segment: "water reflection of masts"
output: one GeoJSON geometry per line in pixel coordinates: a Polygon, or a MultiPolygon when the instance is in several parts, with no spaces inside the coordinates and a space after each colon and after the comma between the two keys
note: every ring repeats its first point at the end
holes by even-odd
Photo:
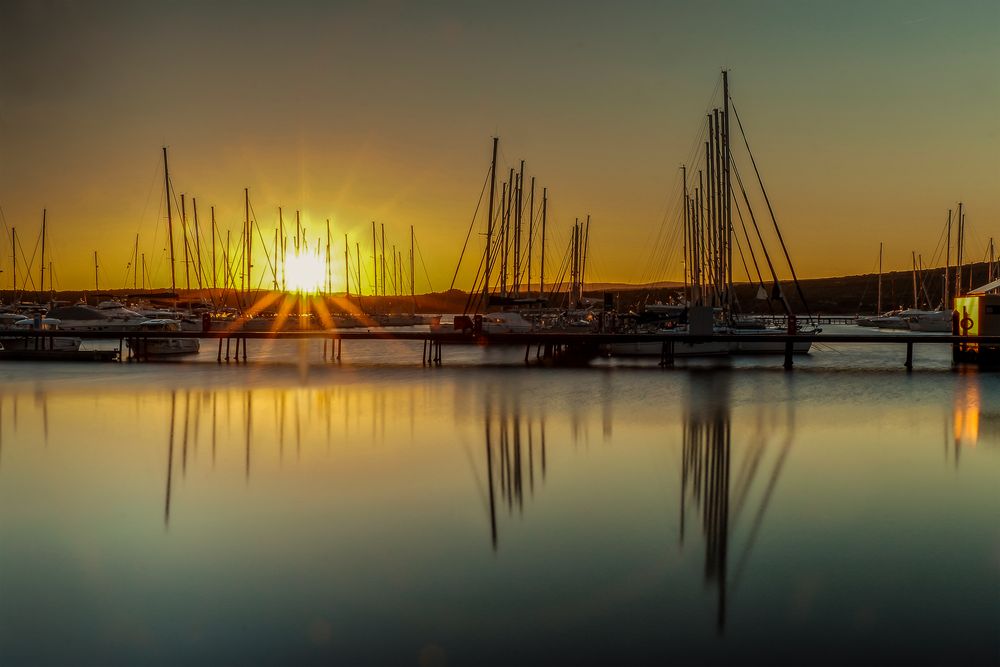
{"type": "Polygon", "coordinates": [[[164,523],[165,527],[169,527],[171,493],[172,485],[172,470],[174,437],[176,402],[176,391],[171,391],[171,409],[168,448],[167,470],[166,483],[164,513],[164,523]]]}
{"type": "Polygon", "coordinates": [[[730,421],[728,411],[721,401],[706,412],[692,409],[689,420],[684,424],[682,456],[682,494],[681,538],[683,542],[684,510],[683,504],[689,488],[696,510],[700,510],[706,546],[704,575],[707,582],[717,583],[718,597],[717,626],[720,632],[724,629],[726,609],[726,587],[729,525],[729,477],[731,442],[730,421]]]}
{"type": "Polygon", "coordinates": [[[792,420],[789,414],[785,440],[774,464],[754,515],[751,528],[731,578],[729,572],[730,538],[742,513],[767,449],[768,429],[763,412],[759,412],[755,432],[744,450],[745,456],[736,474],[735,483],[731,483],[732,457],[732,431],[729,407],[728,386],[715,382],[714,378],[705,386],[693,386],[690,394],[693,399],[686,412],[682,444],[680,518],[680,543],[684,544],[686,516],[689,510],[688,499],[700,514],[702,531],[705,541],[704,575],[706,582],[715,584],[718,598],[716,624],[719,634],[725,630],[728,597],[737,587],[761,526],[793,440],[792,420]]]}
{"type": "MultiPolygon", "coordinates": [[[[508,513],[512,513],[516,503],[519,513],[523,513],[525,490],[524,479],[528,479],[528,495],[534,494],[535,464],[536,460],[534,431],[536,427],[531,420],[522,418],[519,411],[508,412],[506,407],[501,407],[500,414],[494,419],[493,407],[486,405],[484,424],[488,501],[492,545],[495,551],[498,547],[497,504],[507,507],[508,513]],[[527,451],[525,452],[525,441],[521,435],[527,429],[527,451]]],[[[546,445],[544,420],[540,420],[538,429],[540,448],[538,457],[541,467],[541,480],[545,478],[546,445]]]]}
{"type": "Polygon", "coordinates": [[[246,422],[245,435],[245,475],[248,482],[250,473],[251,443],[252,417],[252,392],[248,390],[246,393],[246,403],[245,418],[246,422]]]}
{"type": "Polygon", "coordinates": [[[188,451],[188,435],[190,407],[190,393],[185,391],[184,400],[184,420],[182,440],[182,479],[186,474],[188,451]]]}
{"type": "Polygon", "coordinates": [[[212,463],[214,468],[216,461],[217,428],[217,391],[213,391],[212,396],[212,463]]]}

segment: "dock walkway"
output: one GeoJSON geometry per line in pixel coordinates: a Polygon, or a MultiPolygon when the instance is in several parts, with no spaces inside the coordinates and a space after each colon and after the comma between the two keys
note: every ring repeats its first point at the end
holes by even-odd
{"type": "MultiPolygon", "coordinates": [[[[872,344],[905,346],[905,366],[912,369],[914,345],[949,345],[960,351],[983,348],[1000,349],[1000,336],[960,336],[917,333],[807,334],[774,334],[720,333],[705,335],[678,333],[645,334],[633,333],[537,332],[474,335],[462,332],[374,330],[350,330],[257,331],[111,331],[30,331],[18,336],[34,343],[24,346],[39,348],[20,358],[59,359],[58,355],[44,349],[48,344],[46,339],[71,336],[87,340],[118,340],[120,352],[126,349],[125,342],[130,342],[128,355],[119,354],[119,360],[142,360],[143,340],[190,338],[218,341],[218,362],[247,360],[247,342],[255,340],[324,340],[323,359],[340,360],[344,341],[418,341],[423,343],[422,363],[440,365],[443,359],[442,348],[447,345],[525,346],[525,362],[529,361],[531,348],[536,348],[536,358],[551,358],[563,355],[581,358],[590,353],[596,357],[602,347],[613,344],[648,343],[661,345],[661,366],[673,366],[675,346],[717,342],[766,342],[783,344],[784,353],[778,352],[776,356],[783,357],[785,368],[793,368],[793,346],[807,341],[818,345],[872,344]]],[[[0,360],[16,356],[0,353],[0,360]]],[[[93,358],[107,359],[102,354],[93,358]]]]}

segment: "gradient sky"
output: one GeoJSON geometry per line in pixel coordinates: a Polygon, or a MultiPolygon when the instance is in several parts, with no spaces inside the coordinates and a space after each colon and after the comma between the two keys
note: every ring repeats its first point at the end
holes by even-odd
{"type": "MultiPolygon", "coordinates": [[[[911,249],[931,257],[951,205],[966,202],[971,256],[981,258],[989,235],[1000,237],[1000,147],[996,118],[1000,100],[1000,4],[994,0],[958,2],[789,1],[572,3],[362,2],[7,2],[0,5],[0,207],[30,256],[46,206],[57,288],[93,287],[92,251],[100,250],[102,287],[125,287],[125,268],[136,232],[156,282],[169,285],[162,215],[161,145],[169,145],[175,189],[198,198],[199,214],[215,204],[219,223],[239,234],[244,186],[250,188],[259,223],[271,228],[278,208],[302,210],[312,235],[329,216],[340,241],[345,231],[366,244],[373,218],[402,244],[412,223],[435,290],[447,289],[488,167],[491,135],[499,134],[504,165],[522,158],[550,193],[551,259],[561,258],[574,216],[592,215],[590,280],[617,281],[680,277],[680,266],[650,267],[648,249],[674,202],[681,162],[688,158],[721,67],[731,68],[732,88],[800,278],[873,271],[880,241],[885,241],[887,268],[909,268],[911,249]]],[[[10,288],[10,239],[0,242],[0,285],[10,288]]]]}

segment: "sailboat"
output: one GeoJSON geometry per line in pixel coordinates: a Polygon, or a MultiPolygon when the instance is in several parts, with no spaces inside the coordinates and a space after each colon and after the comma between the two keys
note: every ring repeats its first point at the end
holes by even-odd
{"type": "MultiPolygon", "coordinates": [[[[786,328],[766,327],[754,320],[741,320],[737,315],[739,305],[733,285],[733,248],[735,240],[741,256],[745,250],[752,252],[754,242],[764,255],[774,288],[769,291],[764,288],[762,275],[758,269],[759,292],[764,300],[779,302],[789,317],[794,317],[789,304],[780,288],[776,272],[753,213],[743,180],[731,157],[730,112],[735,116],[736,126],[742,135],[780,245],[801,301],[806,302],[765,191],[738,114],[730,102],[728,70],[722,73],[723,105],[708,114],[703,168],[697,171],[697,185],[691,190],[688,185],[688,167],[682,166],[683,190],[683,232],[686,297],[687,303],[677,326],[649,331],[659,336],[728,334],[767,335],[782,335],[788,332],[786,328]],[[735,205],[746,241],[741,243],[734,227],[732,210],[735,205]],[[743,221],[743,210],[749,215],[757,236],[753,242],[743,221]],[[745,204],[742,208],[736,197],[732,182],[733,175],[745,204]]],[[[784,353],[785,341],[736,340],[678,343],[673,346],[675,356],[707,356],[784,353]]],[[[613,356],[653,356],[662,354],[662,343],[658,341],[612,344],[607,351],[613,356]]],[[[807,338],[794,342],[794,353],[809,353],[812,341],[807,338]]],[[[795,328],[798,334],[818,333],[819,329],[795,328]]]]}
{"type": "MultiPolygon", "coordinates": [[[[857,326],[897,330],[908,330],[912,328],[911,322],[916,318],[935,315],[935,311],[923,310],[918,307],[918,293],[916,287],[916,266],[913,267],[914,277],[914,304],[912,308],[898,308],[894,310],[885,312],[882,309],[882,282],[883,244],[880,242],[878,269],[878,286],[876,314],[872,316],[859,316],[856,320],[857,326]]],[[[950,324],[950,313],[948,320],[950,324]]]]}
{"type": "MultiPolygon", "coordinates": [[[[921,311],[913,314],[907,318],[908,328],[912,331],[946,333],[951,333],[953,326],[952,322],[953,318],[952,311],[949,305],[951,303],[949,291],[950,283],[949,275],[951,270],[950,257],[952,218],[952,210],[949,209],[947,228],[947,253],[944,286],[944,291],[941,304],[937,310],[931,311],[921,311]]],[[[964,218],[963,203],[959,202],[958,222],[959,230],[958,236],[959,244],[958,250],[959,264],[963,255],[964,237],[964,218]]],[[[960,283],[955,293],[961,294],[960,283]]]]}
{"type": "Polygon", "coordinates": [[[46,338],[39,341],[32,332],[39,331],[51,331],[60,329],[60,321],[53,318],[44,318],[38,317],[37,321],[20,314],[12,313],[0,313],[0,341],[2,345],[0,349],[11,350],[29,350],[38,349],[39,343],[42,350],[64,351],[78,351],[83,341],[79,337],[62,336],[46,338]]]}

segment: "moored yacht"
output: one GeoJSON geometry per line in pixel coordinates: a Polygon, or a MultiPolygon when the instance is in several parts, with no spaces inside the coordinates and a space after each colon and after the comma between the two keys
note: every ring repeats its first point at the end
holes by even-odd
{"type": "Polygon", "coordinates": [[[39,349],[61,351],[78,351],[82,342],[80,338],[57,336],[40,339],[30,335],[33,331],[52,331],[60,329],[60,321],[53,318],[40,318],[36,320],[12,313],[0,313],[0,340],[5,350],[18,350],[39,349]]]}
{"type": "Polygon", "coordinates": [[[952,333],[952,311],[936,310],[938,311],[923,311],[910,315],[907,319],[908,328],[912,331],[946,333],[952,333]]]}
{"type": "MultiPolygon", "coordinates": [[[[158,357],[197,354],[200,350],[200,341],[196,338],[138,338],[134,339],[126,339],[126,343],[135,354],[141,357],[158,357]]],[[[145,332],[177,332],[182,330],[181,325],[177,320],[169,319],[150,319],[141,323],[137,330],[145,332]]]]}
{"type": "Polygon", "coordinates": [[[855,320],[858,326],[884,329],[909,330],[909,318],[928,311],[923,311],[916,309],[897,309],[899,310],[890,311],[880,315],[868,316],[860,316],[855,320]]]}
{"type": "Polygon", "coordinates": [[[487,334],[506,333],[526,333],[533,330],[533,326],[531,322],[523,317],[520,313],[513,311],[500,311],[484,314],[482,321],[482,331],[487,334]]]}
{"type": "Polygon", "coordinates": [[[48,312],[48,316],[61,322],[60,330],[69,331],[118,331],[136,329],[147,319],[138,313],[128,309],[116,302],[111,302],[116,305],[109,305],[104,308],[97,308],[84,304],[77,304],[70,306],[55,308],[48,312]]]}

